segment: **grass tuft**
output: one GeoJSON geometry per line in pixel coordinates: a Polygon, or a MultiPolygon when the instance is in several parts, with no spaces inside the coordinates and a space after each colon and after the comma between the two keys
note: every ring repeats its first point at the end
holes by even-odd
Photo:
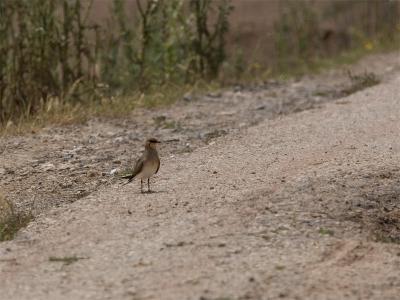
{"type": "Polygon", "coordinates": [[[49,261],[52,262],[61,262],[65,265],[69,265],[83,259],[88,259],[85,257],[69,256],[61,257],[57,257],[51,256],[50,258],[49,256],[49,261]]]}
{"type": "Polygon", "coordinates": [[[0,195],[0,241],[12,240],[20,229],[26,227],[33,218],[32,214],[18,211],[15,207],[14,204],[1,194],[0,195]]]}
{"type": "Polygon", "coordinates": [[[332,236],[334,235],[334,231],[330,229],[322,228],[322,226],[319,230],[319,232],[321,235],[325,235],[332,236]]]}
{"type": "Polygon", "coordinates": [[[356,75],[352,74],[349,70],[348,73],[348,77],[351,83],[350,87],[342,91],[345,95],[349,95],[366,88],[371,87],[380,83],[381,81],[376,74],[375,74],[371,72],[366,72],[362,74],[356,75]]]}
{"type": "MultiPolygon", "coordinates": [[[[136,109],[141,108],[150,109],[156,107],[168,106],[173,104],[180,100],[186,95],[194,95],[213,91],[221,87],[218,83],[208,83],[205,81],[199,81],[193,84],[182,85],[166,84],[157,88],[153,88],[145,92],[137,92],[129,95],[114,97],[105,97],[97,101],[91,102],[74,104],[61,102],[54,100],[43,106],[36,114],[24,117],[12,122],[10,121],[6,126],[0,127],[0,136],[20,134],[28,132],[35,132],[48,125],[59,125],[82,124],[93,118],[123,118],[127,117],[136,109]]],[[[173,124],[168,124],[165,126],[170,126],[173,124]]]]}

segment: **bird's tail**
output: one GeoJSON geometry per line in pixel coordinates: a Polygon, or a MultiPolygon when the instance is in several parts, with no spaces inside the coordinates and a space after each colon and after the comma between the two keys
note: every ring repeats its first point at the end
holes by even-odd
{"type": "Polygon", "coordinates": [[[131,174],[125,174],[118,176],[122,179],[129,179],[135,177],[131,174]]]}
{"type": "Polygon", "coordinates": [[[131,175],[129,176],[125,176],[120,178],[127,179],[129,180],[127,182],[123,184],[123,186],[128,184],[133,181],[133,180],[135,176],[131,175]]]}
{"type": "Polygon", "coordinates": [[[130,170],[128,170],[119,175],[119,178],[124,179],[128,179],[128,181],[122,185],[125,185],[133,181],[133,180],[135,176],[134,176],[132,171],[130,170]]]}

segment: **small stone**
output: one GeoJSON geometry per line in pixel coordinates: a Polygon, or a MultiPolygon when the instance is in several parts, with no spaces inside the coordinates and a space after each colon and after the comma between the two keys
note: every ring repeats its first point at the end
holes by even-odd
{"type": "Polygon", "coordinates": [[[90,177],[96,177],[99,173],[97,171],[93,170],[89,170],[87,173],[87,176],[90,177]]]}
{"type": "Polygon", "coordinates": [[[243,90],[243,86],[239,85],[236,85],[233,89],[233,90],[235,93],[239,92],[243,90]]]}
{"type": "Polygon", "coordinates": [[[189,94],[185,94],[183,97],[183,100],[187,102],[189,102],[193,100],[193,96],[189,94]]]}
{"type": "Polygon", "coordinates": [[[39,166],[41,167],[39,167],[41,170],[46,172],[47,171],[51,171],[55,169],[55,165],[51,163],[45,163],[39,166]]]}
{"type": "Polygon", "coordinates": [[[69,164],[62,164],[58,166],[58,170],[64,170],[71,169],[71,165],[69,164]]]}
{"type": "Polygon", "coordinates": [[[214,93],[208,93],[207,96],[211,98],[220,98],[222,95],[222,93],[218,92],[214,93]]]}
{"type": "Polygon", "coordinates": [[[72,185],[72,182],[62,182],[64,183],[60,183],[60,186],[63,188],[68,188],[72,187],[73,183],[72,185]]]}
{"type": "Polygon", "coordinates": [[[122,143],[124,140],[124,138],[122,137],[118,137],[114,139],[114,143],[122,143]]]}

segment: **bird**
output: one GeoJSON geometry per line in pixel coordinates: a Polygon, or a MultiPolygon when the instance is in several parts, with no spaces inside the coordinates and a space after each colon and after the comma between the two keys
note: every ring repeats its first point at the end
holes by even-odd
{"type": "Polygon", "coordinates": [[[160,167],[160,161],[157,150],[157,144],[162,143],[155,138],[148,138],[145,143],[145,147],[144,151],[142,155],[137,161],[134,168],[132,173],[120,177],[128,179],[128,180],[125,184],[132,182],[136,178],[140,178],[141,182],[141,193],[144,193],[143,188],[143,180],[147,179],[148,189],[148,193],[151,193],[150,186],[150,177],[157,173],[160,167]]]}

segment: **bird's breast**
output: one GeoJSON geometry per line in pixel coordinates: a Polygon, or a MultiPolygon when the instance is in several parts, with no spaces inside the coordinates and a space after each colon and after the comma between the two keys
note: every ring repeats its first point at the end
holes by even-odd
{"type": "Polygon", "coordinates": [[[159,162],[156,160],[149,160],[151,161],[147,161],[144,163],[142,171],[138,175],[139,178],[144,179],[150,178],[151,176],[155,174],[158,168],[159,162]]]}

